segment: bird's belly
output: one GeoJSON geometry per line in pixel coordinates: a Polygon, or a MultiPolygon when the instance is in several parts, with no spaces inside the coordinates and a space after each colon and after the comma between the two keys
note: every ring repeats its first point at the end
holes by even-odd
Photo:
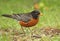
{"type": "Polygon", "coordinates": [[[31,27],[37,24],[38,23],[38,19],[36,20],[37,19],[32,19],[32,20],[26,23],[22,21],[19,22],[20,25],[26,27],[31,27]]]}

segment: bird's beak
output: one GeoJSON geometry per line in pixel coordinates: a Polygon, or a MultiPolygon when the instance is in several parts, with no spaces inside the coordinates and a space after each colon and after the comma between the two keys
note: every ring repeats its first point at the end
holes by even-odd
{"type": "Polygon", "coordinates": [[[40,12],[40,16],[43,16],[42,12],[41,14],[40,12]]]}

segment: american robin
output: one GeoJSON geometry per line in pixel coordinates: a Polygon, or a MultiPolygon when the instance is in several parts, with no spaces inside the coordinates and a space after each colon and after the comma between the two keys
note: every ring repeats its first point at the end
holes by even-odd
{"type": "Polygon", "coordinates": [[[11,15],[5,14],[1,16],[3,16],[15,19],[18,21],[19,21],[19,23],[20,25],[25,27],[29,27],[33,26],[37,24],[39,19],[39,15],[42,15],[38,9],[39,9],[39,5],[36,3],[34,3],[34,9],[36,9],[31,12],[27,13],[15,14],[11,15]]]}
{"type": "Polygon", "coordinates": [[[18,22],[19,20],[19,24],[22,26],[26,27],[30,27],[36,25],[38,23],[40,12],[37,10],[32,10],[34,11],[24,14],[26,13],[20,14],[15,14],[11,15],[5,14],[1,16],[12,18],[17,20],[18,22]]]}
{"type": "Polygon", "coordinates": [[[39,19],[39,15],[42,15],[38,9],[39,8],[37,3],[36,5],[35,3],[34,7],[35,11],[34,9],[32,12],[27,13],[15,14],[11,15],[5,14],[1,16],[12,18],[17,20],[18,22],[19,20],[19,24],[22,26],[27,27],[31,27],[37,24],[39,19]]]}

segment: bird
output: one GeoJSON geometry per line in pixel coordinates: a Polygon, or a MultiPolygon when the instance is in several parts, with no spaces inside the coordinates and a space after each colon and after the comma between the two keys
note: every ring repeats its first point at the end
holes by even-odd
{"type": "Polygon", "coordinates": [[[3,14],[2,16],[14,19],[18,21],[20,22],[18,23],[22,26],[27,27],[31,27],[37,24],[39,19],[40,12],[37,10],[33,10],[32,12],[26,13],[14,14],[10,15],[8,14],[3,14]]]}
{"type": "MultiPolygon", "coordinates": [[[[8,17],[8,18],[11,18],[17,20],[21,26],[22,29],[23,30],[23,27],[25,27],[27,28],[34,26],[38,23],[39,20],[39,15],[41,15],[42,16],[42,13],[38,9],[39,9],[38,4],[35,3],[35,5],[34,5],[34,10],[31,11],[31,12],[28,12],[28,13],[19,13],[19,14],[12,14],[11,16],[10,14],[4,14],[1,16],[8,17]],[[22,26],[24,26],[22,27],[22,26]]],[[[23,31],[23,32],[25,32],[23,31]]]]}

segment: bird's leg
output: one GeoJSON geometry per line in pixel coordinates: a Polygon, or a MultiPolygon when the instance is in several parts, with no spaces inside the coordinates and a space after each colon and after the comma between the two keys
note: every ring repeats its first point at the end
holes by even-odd
{"type": "Polygon", "coordinates": [[[28,28],[30,31],[31,34],[31,30],[28,26],[28,28]]]}
{"type": "Polygon", "coordinates": [[[33,32],[28,26],[29,31],[30,29],[30,35],[32,36],[30,36],[32,40],[33,41],[34,41],[33,36],[33,32]]]}
{"type": "Polygon", "coordinates": [[[33,34],[32,30],[28,27],[28,28],[30,31],[31,35],[33,35],[33,34]]]}
{"type": "Polygon", "coordinates": [[[22,26],[21,27],[21,28],[25,36],[25,32],[22,26]]]}

